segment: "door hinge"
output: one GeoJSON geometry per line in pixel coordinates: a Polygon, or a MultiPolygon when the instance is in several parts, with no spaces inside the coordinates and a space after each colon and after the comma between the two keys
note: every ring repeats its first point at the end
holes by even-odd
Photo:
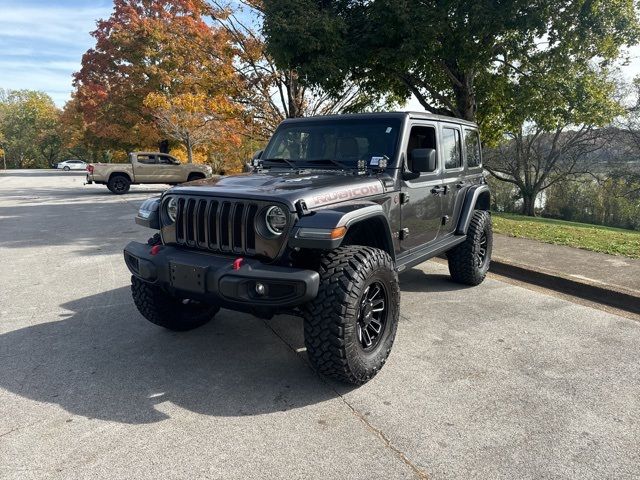
{"type": "Polygon", "coordinates": [[[400,204],[403,205],[407,204],[410,200],[410,195],[407,193],[404,192],[400,193],[400,204]]]}
{"type": "Polygon", "coordinates": [[[408,238],[409,236],[409,230],[408,228],[404,228],[400,230],[399,234],[399,238],[400,240],[404,240],[408,238]]]}

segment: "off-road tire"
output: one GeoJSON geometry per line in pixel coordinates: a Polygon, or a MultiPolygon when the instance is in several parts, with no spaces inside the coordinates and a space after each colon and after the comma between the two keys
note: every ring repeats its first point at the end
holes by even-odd
{"type": "Polygon", "coordinates": [[[131,281],[131,289],[134,302],[140,313],[150,322],[173,331],[188,331],[199,327],[209,322],[219,310],[217,306],[199,303],[184,303],[183,299],[174,297],[160,287],[150,284],[132,276],[131,281]]]}
{"type": "Polygon", "coordinates": [[[317,297],[303,308],[305,343],[309,359],[319,373],[352,384],[363,384],[375,376],[384,365],[392,347],[398,325],[400,292],[397,274],[390,256],[382,250],[370,247],[354,245],[338,248],[321,256],[319,269],[320,279],[319,291],[317,297]],[[358,337],[358,324],[362,300],[368,286],[377,284],[383,286],[386,291],[387,304],[386,320],[378,341],[371,351],[365,351],[358,337]]]}
{"type": "Polygon", "coordinates": [[[123,194],[127,193],[130,189],[131,181],[126,176],[122,175],[113,175],[109,180],[107,184],[107,188],[114,194],[123,194]]]}
{"type": "Polygon", "coordinates": [[[493,242],[491,217],[488,211],[475,210],[473,214],[465,241],[451,250],[447,253],[448,263],[450,274],[453,280],[458,283],[474,286],[479,285],[484,280],[489,269],[493,242]],[[481,254],[484,249],[484,254],[481,261],[480,259],[481,254]]]}

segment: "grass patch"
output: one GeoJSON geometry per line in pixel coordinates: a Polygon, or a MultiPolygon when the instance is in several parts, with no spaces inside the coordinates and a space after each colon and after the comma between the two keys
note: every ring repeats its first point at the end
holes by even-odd
{"type": "Polygon", "coordinates": [[[592,251],[635,258],[640,258],[640,232],[610,227],[551,219],[492,212],[494,232],[512,237],[533,239],[546,243],[569,246],[592,251]]]}

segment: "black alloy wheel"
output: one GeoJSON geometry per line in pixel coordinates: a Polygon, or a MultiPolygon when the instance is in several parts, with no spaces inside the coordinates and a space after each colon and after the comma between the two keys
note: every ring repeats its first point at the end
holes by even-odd
{"type": "Polygon", "coordinates": [[[476,257],[477,267],[482,268],[487,258],[487,250],[488,242],[487,235],[485,231],[483,231],[480,239],[477,251],[476,257]]]}
{"type": "Polygon", "coordinates": [[[113,182],[114,190],[118,193],[126,191],[128,186],[126,182],[123,177],[119,177],[113,182]]]}
{"type": "Polygon", "coordinates": [[[384,285],[377,281],[368,285],[362,295],[356,328],[359,342],[364,351],[370,351],[376,348],[382,337],[387,324],[388,306],[388,297],[384,285]]]}

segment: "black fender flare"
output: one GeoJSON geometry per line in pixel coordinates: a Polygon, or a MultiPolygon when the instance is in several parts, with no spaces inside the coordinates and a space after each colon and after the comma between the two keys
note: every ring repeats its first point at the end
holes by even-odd
{"type": "Polygon", "coordinates": [[[289,237],[288,245],[293,248],[299,248],[329,250],[337,248],[342,244],[344,237],[336,239],[322,239],[302,238],[299,235],[302,229],[327,231],[342,227],[350,228],[359,223],[371,220],[378,220],[381,228],[382,241],[391,257],[395,262],[395,254],[391,231],[387,216],[382,206],[374,202],[358,202],[339,205],[314,211],[300,218],[293,227],[289,237]]]}
{"type": "Polygon", "coordinates": [[[483,185],[477,185],[470,188],[467,192],[464,201],[459,220],[457,225],[456,234],[461,235],[466,235],[475,209],[479,208],[488,211],[490,206],[490,190],[487,184],[483,185]]]}
{"type": "Polygon", "coordinates": [[[144,201],[140,207],[137,215],[135,219],[136,224],[149,228],[157,230],[160,230],[160,220],[159,218],[161,201],[161,197],[155,197],[144,201]]]}

